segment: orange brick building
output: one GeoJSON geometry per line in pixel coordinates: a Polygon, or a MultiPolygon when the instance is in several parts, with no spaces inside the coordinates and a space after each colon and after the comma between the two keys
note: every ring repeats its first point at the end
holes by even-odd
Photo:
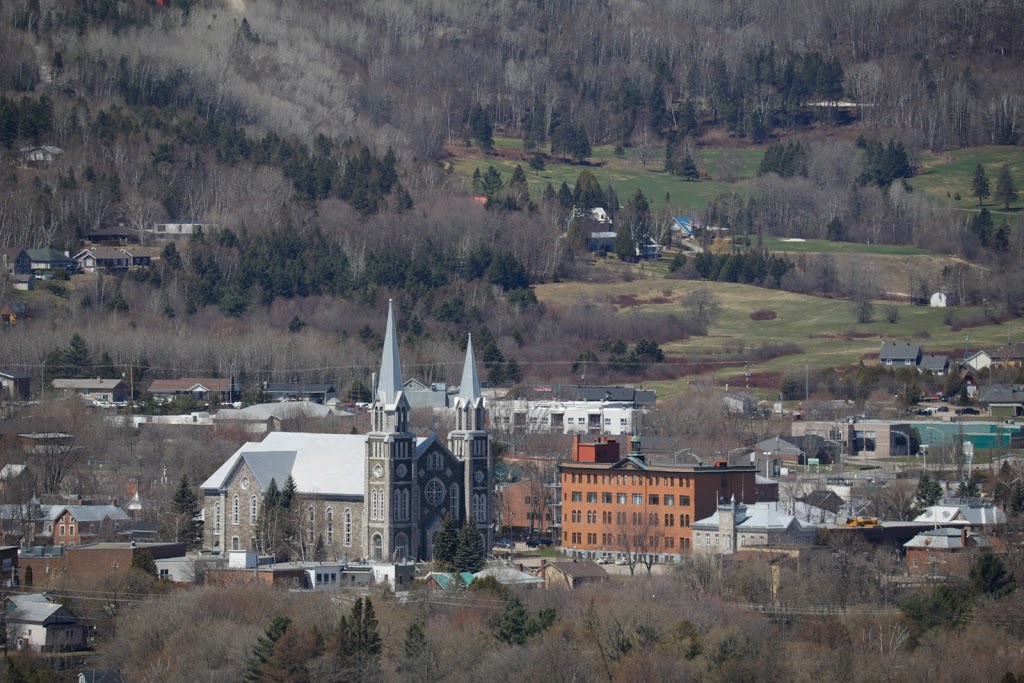
{"type": "Polygon", "coordinates": [[[756,499],[756,468],[751,466],[730,467],[724,460],[705,465],[682,465],[648,462],[641,451],[639,438],[634,435],[628,455],[621,457],[619,442],[606,436],[592,443],[580,443],[578,436],[574,439],[572,460],[560,464],[563,552],[572,556],[601,558],[648,557],[658,562],[677,561],[692,549],[691,524],[714,513],[720,500],[728,500],[734,496],[738,502],[753,503],[756,499]]]}

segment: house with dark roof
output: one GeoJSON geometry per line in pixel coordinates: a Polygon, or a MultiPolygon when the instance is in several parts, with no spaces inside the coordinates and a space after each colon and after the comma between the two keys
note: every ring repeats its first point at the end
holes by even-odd
{"type": "Polygon", "coordinates": [[[231,378],[193,378],[187,377],[179,379],[158,379],[153,381],[148,388],[148,393],[156,400],[167,402],[171,401],[178,396],[186,396],[199,401],[215,401],[221,403],[231,403],[239,400],[241,393],[241,387],[231,378]]]}
{"type": "Polygon", "coordinates": [[[1013,367],[1015,368],[1024,367],[1024,342],[1018,342],[1001,347],[991,354],[993,364],[1002,367],[1013,367]]]}
{"type": "Polygon", "coordinates": [[[273,401],[305,401],[322,404],[335,397],[337,392],[332,384],[294,382],[296,383],[267,383],[264,390],[267,396],[273,401]]]}
{"type": "Polygon", "coordinates": [[[543,561],[542,565],[538,572],[538,576],[543,579],[546,588],[574,589],[587,584],[608,582],[609,575],[604,567],[591,560],[574,560],[570,561],[550,562],[543,561]]]}
{"type": "Polygon", "coordinates": [[[7,625],[7,643],[16,649],[39,652],[58,652],[82,650],[87,648],[86,627],[78,623],[78,618],[68,609],[45,595],[28,593],[11,595],[6,600],[4,605],[7,625]]]}
{"type": "Polygon", "coordinates": [[[965,528],[936,528],[923,531],[903,545],[906,555],[907,571],[911,576],[956,577],[967,578],[974,558],[979,552],[991,552],[995,549],[992,541],[965,528]]]}
{"type": "Polygon", "coordinates": [[[128,388],[125,382],[119,379],[100,379],[56,379],[52,381],[52,387],[66,395],[74,395],[88,402],[100,401],[105,402],[122,402],[126,400],[128,388]]]}
{"type": "Polygon", "coordinates": [[[130,258],[123,250],[117,247],[94,246],[79,251],[72,258],[80,271],[87,273],[103,272],[110,273],[122,273],[127,271],[130,264],[130,258]]]}
{"type": "Polygon", "coordinates": [[[890,342],[884,341],[881,343],[880,356],[880,364],[887,366],[894,366],[917,367],[920,362],[922,354],[922,348],[920,344],[916,344],[905,342],[890,342]]]}
{"type": "Polygon", "coordinates": [[[923,354],[920,361],[919,370],[923,373],[928,373],[934,375],[944,375],[948,374],[950,367],[950,362],[947,356],[939,355],[931,355],[923,354]]]}
{"type": "Polygon", "coordinates": [[[985,388],[981,393],[979,400],[981,404],[987,407],[993,418],[1012,418],[1024,416],[1024,385],[1018,384],[997,384],[985,388]]]}
{"type": "Polygon", "coordinates": [[[69,505],[61,508],[53,524],[53,545],[76,546],[99,540],[107,540],[128,539],[132,534],[132,520],[126,512],[116,505],[69,505]]]}
{"type": "Polygon", "coordinates": [[[656,392],[652,390],[637,389],[630,386],[577,386],[564,386],[560,388],[559,397],[563,400],[571,400],[589,402],[605,402],[628,403],[637,408],[655,405],[656,399],[656,392]]]}
{"type": "Polygon", "coordinates": [[[56,161],[63,156],[64,150],[58,147],[51,145],[23,146],[19,151],[22,162],[28,165],[42,165],[51,163],[56,161]]]}
{"type": "Polygon", "coordinates": [[[53,276],[54,272],[61,269],[71,273],[75,269],[75,263],[67,252],[62,252],[52,248],[43,248],[39,249],[25,249],[21,250],[15,260],[15,275],[34,275],[45,278],[53,276]]]}
{"type": "Polygon", "coordinates": [[[93,244],[108,243],[118,243],[123,244],[136,243],[140,242],[139,231],[129,226],[120,225],[97,228],[85,233],[84,238],[93,244]]]}

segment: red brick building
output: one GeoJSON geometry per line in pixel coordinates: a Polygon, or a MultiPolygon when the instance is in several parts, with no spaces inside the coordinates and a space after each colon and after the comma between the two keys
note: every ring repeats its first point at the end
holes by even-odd
{"type": "Polygon", "coordinates": [[[720,501],[734,497],[738,502],[754,503],[756,499],[755,466],[729,466],[726,461],[717,461],[704,465],[681,465],[648,461],[641,451],[639,437],[633,437],[629,454],[620,457],[619,442],[603,436],[591,443],[580,443],[577,436],[573,443],[572,460],[559,464],[562,495],[562,551],[575,557],[622,558],[627,555],[648,557],[656,561],[677,561],[692,548],[691,523],[712,515],[720,501]]]}

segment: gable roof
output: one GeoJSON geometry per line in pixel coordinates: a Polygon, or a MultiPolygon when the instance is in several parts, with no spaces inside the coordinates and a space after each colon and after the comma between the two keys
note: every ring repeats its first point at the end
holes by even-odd
{"type": "Polygon", "coordinates": [[[364,488],[366,435],[319,434],[295,432],[270,432],[262,442],[248,442],[240,448],[201,485],[204,490],[217,490],[226,488],[242,463],[248,464],[262,489],[267,487],[272,477],[281,486],[290,474],[294,480],[298,493],[337,496],[364,496],[364,488]]]}
{"type": "Polygon", "coordinates": [[[51,602],[44,596],[36,594],[9,595],[6,608],[8,621],[41,625],[46,626],[61,624],[69,625],[77,623],[77,617],[61,604],[51,602]]]}
{"type": "Polygon", "coordinates": [[[981,403],[990,404],[994,403],[998,404],[1009,403],[1024,403],[1024,385],[1020,384],[1008,385],[1010,384],[997,384],[988,387],[983,390],[979,399],[981,403]]]}
{"type": "Polygon", "coordinates": [[[52,384],[53,388],[58,389],[114,389],[125,386],[124,381],[119,379],[53,379],[52,384]]]}
{"type": "Polygon", "coordinates": [[[60,511],[53,518],[59,518],[65,510],[69,512],[74,519],[80,523],[84,522],[86,523],[101,522],[106,519],[113,521],[131,521],[130,516],[119,507],[115,505],[70,505],[61,507],[53,506],[60,511]]]}
{"type": "Polygon", "coordinates": [[[922,355],[919,364],[920,368],[935,373],[941,373],[946,371],[949,366],[949,361],[948,357],[940,355],[922,355]]]}
{"type": "Polygon", "coordinates": [[[905,342],[892,342],[882,341],[880,351],[880,361],[893,360],[891,361],[911,359],[917,361],[922,352],[922,345],[905,342]]]}
{"type": "Polygon", "coordinates": [[[966,523],[973,526],[977,525],[1000,524],[1005,523],[1007,519],[1006,513],[996,507],[989,505],[954,504],[950,505],[937,505],[927,508],[912,521],[919,522],[927,522],[939,524],[954,523],[966,523]]]}
{"type": "Polygon", "coordinates": [[[797,455],[802,455],[804,452],[802,445],[797,443],[798,437],[788,437],[784,438],[778,436],[764,440],[756,444],[754,448],[767,453],[773,453],[797,455]]]}
{"type": "Polygon", "coordinates": [[[72,260],[62,252],[52,248],[39,248],[25,249],[24,251],[31,261],[40,263],[51,262],[69,262],[72,260]]]}
{"type": "Polygon", "coordinates": [[[577,561],[555,562],[548,562],[543,569],[551,568],[560,572],[571,578],[607,578],[608,574],[604,567],[590,560],[579,560],[577,561]]]}

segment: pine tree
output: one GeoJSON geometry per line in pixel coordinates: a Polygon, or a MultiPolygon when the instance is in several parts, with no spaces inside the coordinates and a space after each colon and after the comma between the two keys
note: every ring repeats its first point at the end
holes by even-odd
{"type": "Polygon", "coordinates": [[[280,507],[285,510],[290,509],[292,503],[295,499],[297,492],[296,484],[292,476],[289,474],[281,491],[279,502],[280,507]]]}
{"type": "Polygon", "coordinates": [[[979,198],[979,207],[982,206],[983,200],[990,196],[990,192],[989,181],[985,171],[981,164],[977,164],[972,184],[971,196],[979,198]]]}
{"type": "Polygon", "coordinates": [[[337,653],[344,666],[362,671],[369,665],[378,662],[382,649],[382,640],[378,632],[378,624],[370,598],[358,598],[353,606],[349,618],[343,616],[338,628],[337,653]]]}
{"type": "Polygon", "coordinates": [[[1010,513],[1016,516],[1023,514],[1024,512],[1024,483],[1018,482],[1014,483],[1011,493],[1009,507],[1010,513]]]}
{"type": "Polygon", "coordinates": [[[200,509],[197,495],[186,475],[183,475],[172,497],[172,510],[175,516],[175,537],[178,542],[185,543],[190,550],[201,536],[203,523],[197,519],[200,513],[200,509]]]}
{"type": "Polygon", "coordinates": [[[919,479],[918,486],[915,493],[914,504],[914,508],[919,511],[923,510],[939,503],[942,497],[942,489],[940,485],[937,481],[932,481],[927,472],[919,479]]]}
{"type": "Polygon", "coordinates": [[[994,597],[1001,597],[1010,593],[1015,589],[1015,581],[1013,576],[1007,572],[1003,560],[996,554],[986,553],[979,556],[972,565],[969,574],[972,587],[976,593],[983,595],[990,595],[994,597]]]}
{"type": "Polygon", "coordinates": [[[471,112],[470,117],[470,130],[478,145],[483,151],[490,151],[493,147],[493,131],[489,116],[480,103],[477,103],[471,112]]]}
{"type": "Polygon", "coordinates": [[[246,668],[243,679],[246,683],[257,683],[261,680],[264,669],[273,656],[275,645],[287,630],[291,622],[290,618],[279,616],[273,620],[263,636],[259,638],[246,664],[246,668]]]}
{"type": "Polygon", "coordinates": [[[449,571],[452,567],[454,563],[456,551],[459,540],[459,534],[454,521],[449,515],[445,515],[441,528],[436,537],[434,544],[434,562],[436,567],[442,571],[449,571]]]}
{"type": "Polygon", "coordinates": [[[614,250],[619,259],[625,261],[634,261],[636,257],[635,245],[630,228],[625,222],[621,222],[616,229],[616,235],[614,243],[614,250]]]}
{"type": "Polygon", "coordinates": [[[75,333],[71,338],[67,349],[64,355],[67,369],[71,377],[78,378],[90,377],[93,373],[93,366],[88,347],[85,341],[79,334],[75,333]]]}
{"type": "Polygon", "coordinates": [[[699,172],[691,155],[687,154],[683,160],[681,166],[680,175],[689,181],[694,181],[699,179],[699,172]]]}
{"type": "Polygon", "coordinates": [[[1004,210],[1009,210],[1010,204],[1018,199],[1018,192],[1008,165],[1004,164],[1001,168],[997,181],[995,196],[996,199],[1003,202],[1004,210]]]}
{"type": "Polygon", "coordinates": [[[472,518],[468,518],[464,523],[458,535],[458,542],[453,562],[455,572],[465,572],[476,573],[484,567],[484,559],[486,552],[484,541],[472,518]]]}
{"type": "Polygon", "coordinates": [[[516,596],[506,601],[494,634],[498,640],[511,645],[524,645],[528,637],[527,624],[529,617],[528,613],[520,598],[516,596]]]}

